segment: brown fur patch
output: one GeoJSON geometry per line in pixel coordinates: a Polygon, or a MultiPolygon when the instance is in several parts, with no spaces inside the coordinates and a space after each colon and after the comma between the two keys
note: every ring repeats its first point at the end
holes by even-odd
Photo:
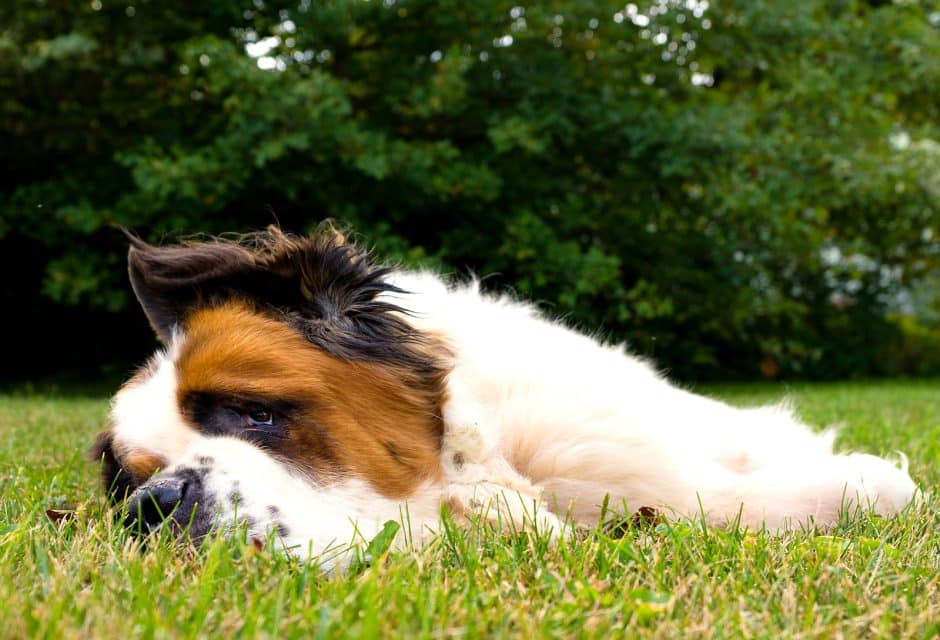
{"type": "MultiPolygon", "coordinates": [[[[387,497],[407,497],[422,481],[440,475],[440,445],[443,428],[441,409],[444,366],[433,378],[405,368],[382,363],[342,360],[311,344],[296,330],[240,301],[230,301],[220,306],[193,312],[186,322],[187,339],[177,362],[179,374],[178,399],[182,407],[189,394],[206,393],[221,396],[244,396],[275,402],[287,402],[299,408],[299,415],[289,417],[288,437],[272,452],[320,478],[350,473],[366,480],[387,497]]],[[[447,352],[440,344],[440,355],[447,352]]]]}
{"type": "Polygon", "coordinates": [[[134,451],[123,459],[123,466],[129,472],[138,483],[143,483],[156,473],[167,466],[167,461],[161,456],[147,452],[141,451],[134,451]]]}

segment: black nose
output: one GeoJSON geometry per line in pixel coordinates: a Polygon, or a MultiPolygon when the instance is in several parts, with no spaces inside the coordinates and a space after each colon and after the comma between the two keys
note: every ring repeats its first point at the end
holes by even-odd
{"type": "Polygon", "coordinates": [[[185,503],[192,485],[186,477],[176,476],[157,479],[141,488],[131,499],[128,504],[127,518],[125,524],[144,533],[154,530],[185,503]]]}

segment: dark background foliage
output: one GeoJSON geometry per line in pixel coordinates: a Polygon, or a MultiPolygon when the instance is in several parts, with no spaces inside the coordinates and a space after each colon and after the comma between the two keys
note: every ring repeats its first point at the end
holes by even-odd
{"type": "Polygon", "coordinates": [[[938,235],[940,231],[940,8],[930,2],[739,0],[717,3],[675,0],[629,4],[588,0],[537,2],[392,0],[352,1],[13,0],[0,6],[0,256],[7,379],[120,376],[154,344],[125,280],[125,242],[113,225],[123,225],[155,242],[197,232],[245,231],[278,220],[285,229],[304,232],[328,216],[351,226],[386,259],[486,275],[489,288],[512,287],[568,321],[630,345],[684,379],[940,374],[938,235]]]}

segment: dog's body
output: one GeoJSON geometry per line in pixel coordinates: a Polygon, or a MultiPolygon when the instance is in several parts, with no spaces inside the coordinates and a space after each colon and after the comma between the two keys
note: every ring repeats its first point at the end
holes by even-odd
{"type": "MultiPolygon", "coordinates": [[[[814,434],[784,405],[741,410],[673,387],[643,361],[546,319],[532,307],[510,298],[481,294],[476,282],[450,285],[434,274],[379,269],[340,236],[327,231],[305,241],[273,231],[253,238],[254,249],[225,242],[156,249],[137,241],[129,259],[135,292],[166,347],[114,397],[111,429],[98,441],[108,484],[132,495],[132,507],[143,512],[154,502],[164,511],[177,507],[176,526],[188,519],[195,536],[239,521],[261,540],[273,530],[284,545],[303,557],[373,536],[386,520],[406,519],[413,539],[437,527],[442,503],[461,515],[477,513],[522,524],[531,520],[561,532],[563,519],[594,526],[605,498],[632,511],[648,507],[676,517],[700,517],[716,525],[739,520],[745,526],[832,525],[846,504],[874,508],[879,514],[892,515],[911,500],[917,491],[905,469],[871,455],[832,453],[832,433],[814,434]]],[[[141,515],[148,527],[159,527],[160,517],[141,515]]],[[[343,560],[337,553],[326,564],[343,560]]]]}

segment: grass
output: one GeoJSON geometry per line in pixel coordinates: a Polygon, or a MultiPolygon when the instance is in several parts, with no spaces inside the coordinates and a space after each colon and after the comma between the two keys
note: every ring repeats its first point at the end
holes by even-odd
{"type": "MultiPolygon", "coordinates": [[[[104,419],[107,403],[101,399],[0,396],[0,634],[7,637],[102,638],[227,637],[607,637],[843,637],[934,638],[940,635],[940,510],[936,495],[928,504],[890,521],[861,515],[824,534],[797,531],[779,536],[737,531],[704,530],[694,525],[630,526],[622,535],[609,535],[600,528],[569,541],[549,544],[541,535],[501,533],[482,526],[450,527],[429,546],[417,552],[388,554],[348,575],[324,577],[313,567],[234,540],[212,542],[197,552],[157,543],[143,549],[116,524],[100,496],[96,471],[82,456],[104,419]],[[44,511],[65,504],[78,506],[75,516],[53,523],[44,511]]],[[[788,390],[806,419],[815,425],[843,422],[839,445],[884,454],[900,448],[910,456],[912,475],[925,487],[940,494],[940,385],[937,381],[797,385],[788,390]]],[[[707,389],[737,404],[752,404],[780,397],[781,387],[743,386],[707,389]]]]}

